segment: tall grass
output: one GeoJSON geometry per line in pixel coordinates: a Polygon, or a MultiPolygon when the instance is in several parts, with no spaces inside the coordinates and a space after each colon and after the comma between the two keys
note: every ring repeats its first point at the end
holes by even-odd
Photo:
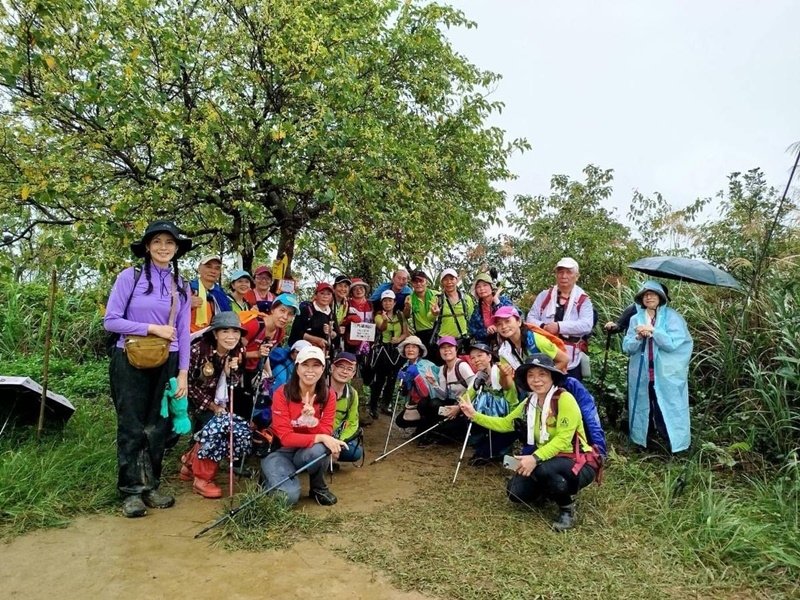
{"type": "MultiPolygon", "coordinates": [[[[76,411],[63,430],[47,432],[41,442],[37,442],[31,428],[19,428],[6,431],[0,441],[0,538],[8,538],[32,529],[65,525],[76,515],[106,510],[117,503],[115,484],[116,472],[115,421],[113,408],[105,395],[108,386],[104,363],[92,362],[81,365],[61,359],[53,362],[54,389],[68,396],[76,406],[76,411]]],[[[42,368],[35,358],[3,364],[10,372],[26,372],[42,368]]]]}

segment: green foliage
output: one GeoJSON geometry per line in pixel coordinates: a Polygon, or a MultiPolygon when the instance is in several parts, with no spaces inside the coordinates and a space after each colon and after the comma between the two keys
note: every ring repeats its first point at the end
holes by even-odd
{"type": "Polygon", "coordinates": [[[601,169],[590,164],[583,170],[585,182],[572,181],[567,175],[556,175],[551,179],[551,196],[516,197],[518,212],[508,218],[508,223],[518,234],[505,240],[513,250],[513,257],[508,268],[509,278],[516,282],[524,282],[522,288],[534,294],[553,283],[552,270],[557,261],[563,256],[571,256],[577,259],[581,268],[580,285],[586,289],[598,289],[607,283],[606,278],[620,274],[637,253],[637,246],[631,239],[628,229],[616,221],[611,213],[601,205],[612,193],[613,171],[601,169]]]}
{"type": "MultiPolygon", "coordinates": [[[[24,356],[44,353],[49,295],[49,282],[38,280],[27,283],[16,283],[0,275],[0,306],[4,307],[0,314],[0,365],[24,356]]],[[[101,309],[106,293],[98,288],[68,288],[58,287],[55,299],[51,347],[53,357],[68,359],[78,362],[101,356],[104,351],[106,334],[103,328],[101,309]]]]}
{"type": "Polygon", "coordinates": [[[505,161],[512,152],[528,146],[523,140],[504,142],[502,130],[484,125],[488,117],[503,106],[487,97],[498,76],[473,66],[450,46],[443,29],[475,26],[458,10],[433,3],[386,0],[333,2],[260,0],[254,2],[203,0],[194,3],[108,0],[85,6],[64,0],[46,3],[27,1],[7,5],[0,31],[0,84],[8,110],[3,116],[5,142],[0,147],[0,194],[14,253],[26,261],[112,271],[153,215],[174,217],[201,244],[242,253],[246,268],[261,247],[293,255],[296,238],[310,225],[354,260],[387,256],[404,238],[403,251],[417,259],[434,249],[431,227],[447,242],[465,241],[504,200],[492,183],[511,177],[505,161]],[[363,240],[365,249],[349,241],[363,240]]]}

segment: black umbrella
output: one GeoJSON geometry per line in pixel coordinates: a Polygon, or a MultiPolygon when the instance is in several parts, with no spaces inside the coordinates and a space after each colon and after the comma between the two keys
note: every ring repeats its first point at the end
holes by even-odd
{"type": "Polygon", "coordinates": [[[628,266],[632,269],[656,277],[729,288],[739,291],[743,291],[741,284],[730,274],[701,260],[680,257],[666,256],[658,256],[640,259],[628,266]]]}

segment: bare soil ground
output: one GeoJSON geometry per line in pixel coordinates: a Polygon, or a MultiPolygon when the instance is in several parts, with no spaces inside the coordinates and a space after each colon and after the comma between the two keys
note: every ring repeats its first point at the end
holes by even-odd
{"type": "MultiPolygon", "coordinates": [[[[116,598],[120,597],[171,598],[312,598],[324,594],[327,599],[416,599],[425,596],[395,590],[381,574],[341,558],[332,535],[303,541],[285,551],[251,552],[231,552],[210,544],[210,538],[193,539],[198,530],[219,516],[220,501],[206,500],[190,492],[190,486],[170,474],[167,486],[178,492],[176,506],[166,510],[150,510],[144,519],[127,519],[119,515],[102,515],[78,519],[66,529],[37,531],[0,547],[0,576],[4,598],[116,598]]],[[[413,495],[421,474],[418,468],[408,467],[403,459],[358,469],[346,464],[334,477],[331,487],[340,499],[335,507],[320,507],[305,498],[297,509],[318,515],[325,511],[366,512],[380,510],[389,503],[413,495]]],[[[382,449],[389,417],[383,417],[379,423],[367,429],[368,458],[373,459],[382,449]]],[[[423,462],[429,462],[412,442],[407,450],[423,462]]],[[[216,482],[227,487],[227,475],[220,472],[216,482]]],[[[394,429],[392,444],[402,441],[401,433],[394,429]]]]}

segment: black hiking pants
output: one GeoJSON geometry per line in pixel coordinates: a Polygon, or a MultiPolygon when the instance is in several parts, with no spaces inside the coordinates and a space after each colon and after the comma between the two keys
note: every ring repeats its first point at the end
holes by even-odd
{"type": "Polygon", "coordinates": [[[118,489],[124,495],[139,494],[159,487],[166,441],[172,428],[172,420],[160,416],[161,403],[166,385],[170,378],[177,375],[178,352],[170,352],[165,365],[151,369],[137,369],[130,364],[121,348],[115,348],[111,357],[109,368],[112,399],[116,410],[117,422],[118,489]]]}
{"type": "Polygon", "coordinates": [[[596,478],[596,471],[586,463],[576,475],[571,472],[575,463],[571,458],[557,456],[538,463],[532,474],[526,477],[516,474],[508,481],[507,488],[509,499],[514,502],[535,502],[545,499],[553,500],[558,506],[566,506],[570,504],[574,495],[581,489],[590,484],[596,478]]]}

